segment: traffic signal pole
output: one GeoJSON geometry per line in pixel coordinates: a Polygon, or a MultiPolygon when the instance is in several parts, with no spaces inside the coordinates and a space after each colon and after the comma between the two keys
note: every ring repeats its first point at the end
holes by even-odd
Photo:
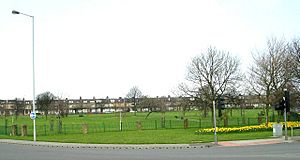
{"type": "Polygon", "coordinates": [[[216,118],[216,109],[215,100],[213,100],[213,117],[214,115],[213,119],[214,123],[213,121],[214,125],[214,144],[217,145],[218,143],[217,137],[217,133],[216,118]]]}
{"type": "Polygon", "coordinates": [[[284,108],[284,115],[285,129],[285,140],[288,140],[287,127],[287,117],[286,108],[284,108]]]}
{"type": "Polygon", "coordinates": [[[284,116],[285,130],[285,140],[288,140],[287,127],[287,107],[290,107],[288,105],[289,101],[288,103],[289,99],[289,95],[287,94],[289,94],[287,90],[288,89],[284,89],[284,98],[283,96],[284,104],[284,116]]]}

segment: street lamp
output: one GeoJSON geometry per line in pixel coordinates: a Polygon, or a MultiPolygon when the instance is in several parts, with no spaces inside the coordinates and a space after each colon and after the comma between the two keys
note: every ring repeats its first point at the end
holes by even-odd
{"type": "MultiPolygon", "coordinates": [[[[33,114],[35,114],[35,70],[34,63],[35,65],[34,56],[34,16],[33,16],[26,14],[22,13],[18,11],[13,10],[12,13],[13,14],[19,14],[32,18],[32,72],[33,88],[33,114]]],[[[35,118],[33,118],[33,133],[34,143],[36,140],[36,129],[35,118]]]]}

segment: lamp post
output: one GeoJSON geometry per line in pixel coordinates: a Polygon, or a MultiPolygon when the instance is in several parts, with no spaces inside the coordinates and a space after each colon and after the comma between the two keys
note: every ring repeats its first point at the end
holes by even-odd
{"type": "MultiPolygon", "coordinates": [[[[28,15],[29,14],[22,13],[18,11],[13,10],[12,13],[13,14],[19,14],[32,18],[32,72],[33,94],[33,111],[32,111],[35,115],[35,69],[34,65],[35,67],[34,54],[34,16],[28,15]]],[[[36,140],[36,129],[35,118],[33,118],[33,133],[34,143],[36,140]]]]}

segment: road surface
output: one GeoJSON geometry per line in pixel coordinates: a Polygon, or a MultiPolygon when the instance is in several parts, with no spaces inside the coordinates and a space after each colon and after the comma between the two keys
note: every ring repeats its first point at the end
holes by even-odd
{"type": "Polygon", "coordinates": [[[91,148],[55,146],[56,145],[48,146],[14,144],[0,143],[0,160],[72,160],[203,160],[201,159],[210,160],[220,159],[237,160],[247,160],[260,159],[269,160],[300,160],[300,142],[294,142],[292,143],[287,143],[263,145],[243,146],[225,147],[219,146],[207,147],[171,148],[166,147],[160,148],[159,147],[153,148],[137,148],[139,147],[132,148],[120,147],[110,148],[91,148]]]}

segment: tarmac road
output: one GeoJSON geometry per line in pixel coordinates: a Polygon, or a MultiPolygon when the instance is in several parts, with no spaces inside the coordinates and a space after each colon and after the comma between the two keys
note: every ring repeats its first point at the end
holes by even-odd
{"type": "Polygon", "coordinates": [[[255,159],[274,160],[300,160],[300,142],[281,143],[277,144],[238,146],[227,147],[221,146],[199,146],[195,147],[191,146],[190,147],[166,146],[160,147],[159,145],[155,147],[125,147],[116,147],[118,146],[107,147],[81,146],[77,147],[73,145],[69,146],[63,145],[40,145],[37,143],[33,145],[31,144],[19,144],[17,143],[13,144],[0,142],[0,160],[74,160],[154,160],[152,159],[159,160],[199,160],[205,159],[206,160],[224,159],[233,160],[251,160],[255,159]]]}

